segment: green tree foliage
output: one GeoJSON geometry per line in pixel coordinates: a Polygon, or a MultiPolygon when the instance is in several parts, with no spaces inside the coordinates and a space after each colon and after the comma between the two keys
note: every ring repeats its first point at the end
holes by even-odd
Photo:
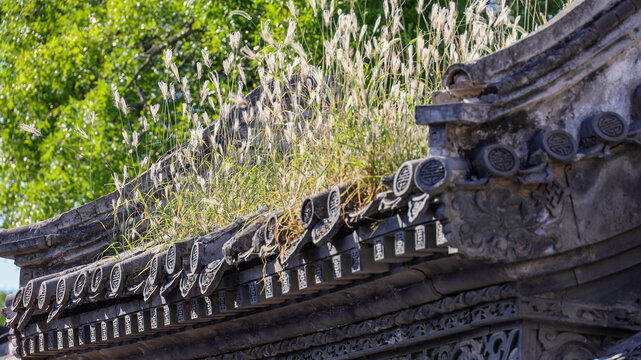
{"type": "MultiPolygon", "coordinates": [[[[5,301],[7,293],[3,291],[0,291],[0,309],[4,308],[5,306],[5,301]]],[[[5,318],[0,312],[0,326],[3,326],[5,323],[5,318]]]]}
{"type": "MultiPolygon", "coordinates": [[[[140,116],[150,100],[159,97],[157,82],[166,78],[162,62],[162,48],[173,47],[181,73],[195,73],[195,63],[202,48],[209,48],[215,68],[220,67],[222,60],[217,56],[228,49],[228,35],[233,31],[241,31],[247,41],[256,41],[261,18],[270,18],[276,22],[287,14],[287,8],[273,1],[197,1],[190,5],[178,0],[108,1],[91,1],[1,0],[0,8],[0,125],[0,227],[10,227],[43,219],[84,203],[111,191],[112,173],[122,171],[123,165],[128,164],[130,168],[147,154],[130,154],[123,143],[121,131],[131,132],[143,126],[140,116]],[[118,87],[131,109],[129,119],[122,118],[111,102],[111,87],[118,87]],[[22,123],[35,126],[41,136],[19,130],[22,123]],[[245,12],[233,12],[236,8],[245,12]],[[96,118],[89,116],[94,111],[96,118]]],[[[162,135],[151,133],[140,141],[148,145],[143,148],[153,159],[172,146],[162,135]]]]}
{"type": "MultiPolygon", "coordinates": [[[[208,49],[212,59],[212,68],[221,70],[225,55],[230,49],[230,34],[239,30],[244,45],[252,46],[261,42],[261,27],[268,23],[275,36],[284,36],[291,7],[277,0],[184,1],[180,0],[72,0],[60,1],[38,0],[0,0],[0,157],[0,227],[11,227],[44,219],[113,191],[112,173],[121,173],[124,166],[135,170],[146,156],[151,162],[177,143],[184,125],[178,121],[172,129],[150,130],[141,135],[139,152],[133,153],[123,141],[122,131],[143,133],[149,104],[160,98],[157,82],[170,79],[163,65],[162,53],[165,48],[172,48],[181,74],[196,74],[196,63],[201,60],[201,49],[208,49]],[[128,116],[121,116],[112,103],[112,91],[115,87],[127,101],[128,116]],[[34,126],[33,132],[21,130],[21,124],[34,126]]],[[[306,0],[292,1],[308,48],[320,47],[321,14],[314,14],[306,0]]],[[[369,24],[384,12],[382,1],[355,2],[338,0],[335,5],[337,9],[354,9],[369,24]]],[[[553,1],[516,1],[514,8],[521,12],[544,9],[552,15],[560,7],[553,1]]],[[[405,19],[405,28],[411,39],[419,30],[415,14],[405,19]]],[[[411,14],[418,1],[404,2],[405,14],[411,14]]],[[[254,86],[255,80],[248,71],[247,92],[254,86]]]]}

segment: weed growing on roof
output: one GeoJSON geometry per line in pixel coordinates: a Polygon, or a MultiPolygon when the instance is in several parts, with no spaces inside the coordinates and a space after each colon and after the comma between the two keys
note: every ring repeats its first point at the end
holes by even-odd
{"type": "MultiPolygon", "coordinates": [[[[357,198],[363,204],[382,189],[381,178],[393,172],[404,160],[426,156],[427,148],[427,128],[414,125],[414,105],[429,103],[431,92],[439,88],[444,70],[452,63],[472,60],[513,43],[525,34],[505,3],[489,5],[487,1],[473,1],[465,10],[460,23],[459,11],[452,2],[447,8],[434,3],[429,10],[420,0],[416,10],[424,26],[410,41],[402,23],[403,15],[397,1],[384,1],[384,14],[371,26],[361,23],[355,14],[335,12],[333,2],[311,0],[310,6],[323,25],[323,61],[313,63],[296,20],[297,11],[292,3],[288,6],[292,16],[284,26],[287,30],[282,37],[274,36],[270,22],[264,22],[262,30],[263,46],[258,50],[240,46],[243,35],[236,33],[228,35],[233,50],[224,60],[222,69],[212,69],[208,52],[204,49],[194,74],[180,74],[170,48],[163,55],[167,78],[158,84],[163,100],[150,106],[141,132],[123,130],[123,141],[131,146],[134,157],[147,127],[162,126],[166,140],[176,147],[175,151],[148,168],[148,159],[139,159],[138,175],[144,171],[150,181],[135,183],[125,192],[129,171],[126,167],[120,176],[114,174],[114,181],[122,196],[114,205],[116,215],[122,209],[136,209],[128,216],[118,216],[121,234],[108,251],[117,252],[137,247],[180,240],[224,226],[236,219],[267,211],[284,210],[282,218],[292,236],[302,231],[294,216],[301,201],[307,196],[348,180],[359,179],[357,198]],[[256,72],[262,86],[245,97],[247,71],[256,72]]],[[[128,117],[128,107],[115,90],[114,103],[124,117],[128,117]]]]}

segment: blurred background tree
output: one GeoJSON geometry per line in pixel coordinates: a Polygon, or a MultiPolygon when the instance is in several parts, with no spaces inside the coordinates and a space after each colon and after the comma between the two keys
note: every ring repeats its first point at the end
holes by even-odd
{"type": "MultiPolygon", "coordinates": [[[[7,293],[4,291],[0,291],[0,309],[1,309],[5,307],[5,301],[7,293]]],[[[3,326],[5,323],[5,318],[0,312],[0,326],[3,326]]]]}
{"type": "MultiPolygon", "coordinates": [[[[134,170],[146,155],[151,163],[175,144],[157,130],[148,131],[140,140],[140,152],[135,154],[123,142],[122,131],[143,133],[146,119],[141,118],[150,104],[160,98],[157,82],[168,79],[162,58],[163,49],[172,48],[181,74],[196,74],[196,63],[201,60],[201,49],[207,49],[212,59],[212,68],[221,70],[225,54],[230,51],[230,33],[240,32],[243,44],[251,47],[263,41],[260,34],[261,24],[268,22],[276,36],[284,36],[291,7],[296,8],[298,25],[304,33],[307,48],[322,47],[320,13],[315,16],[307,1],[245,0],[214,1],[148,0],[131,1],[123,0],[0,0],[0,177],[0,229],[42,220],[92,200],[113,190],[112,173],[122,173],[123,165],[134,170]],[[126,100],[130,114],[124,119],[112,103],[112,89],[117,89],[126,100]]],[[[525,15],[521,24],[528,31],[533,30],[528,12],[550,16],[559,12],[561,0],[513,0],[514,15],[525,15]]],[[[357,1],[337,0],[336,9],[354,9],[366,23],[372,24],[383,12],[382,2],[377,0],[357,1]]],[[[404,2],[405,29],[411,39],[420,31],[415,10],[418,0],[404,2]]],[[[248,73],[246,92],[255,86],[256,78],[248,73]]],[[[184,125],[176,124],[170,135],[179,138],[184,125]]],[[[466,6],[467,0],[458,0],[458,7],[466,6]]],[[[426,0],[422,6],[429,6],[432,1],[426,0]]]]}

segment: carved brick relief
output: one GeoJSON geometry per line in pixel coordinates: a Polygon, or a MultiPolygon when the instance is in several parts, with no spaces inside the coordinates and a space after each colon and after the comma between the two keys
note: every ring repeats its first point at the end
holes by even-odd
{"type": "Polygon", "coordinates": [[[495,260],[515,260],[532,256],[556,249],[559,235],[558,229],[565,211],[569,205],[566,200],[569,193],[566,187],[556,181],[532,186],[512,184],[476,190],[458,189],[445,196],[447,218],[449,222],[446,233],[450,244],[468,256],[488,258],[495,260]]]}
{"type": "Polygon", "coordinates": [[[538,330],[538,339],[542,352],[539,360],[567,360],[594,359],[604,343],[608,343],[608,339],[602,336],[592,336],[543,328],[538,330]]]}

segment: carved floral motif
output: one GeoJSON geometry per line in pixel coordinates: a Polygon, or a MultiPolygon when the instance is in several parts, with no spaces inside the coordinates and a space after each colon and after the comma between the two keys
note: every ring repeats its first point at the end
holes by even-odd
{"type": "MultiPolygon", "coordinates": [[[[337,328],[331,330],[252,348],[245,351],[221,355],[213,358],[224,359],[235,356],[247,359],[271,357],[287,359],[300,359],[339,358],[364,354],[414,343],[430,337],[436,337],[465,329],[471,326],[476,320],[472,313],[484,313],[489,320],[516,315],[515,300],[498,300],[513,296],[514,289],[508,285],[491,287],[480,290],[463,293],[412,309],[402,311],[359,323],[337,328]]],[[[518,329],[506,330],[503,335],[487,335],[476,340],[480,344],[482,356],[478,359],[509,360],[518,358],[512,356],[519,337],[518,329]]],[[[455,349],[456,343],[452,343],[442,349],[446,355],[445,359],[450,359],[455,350],[460,352],[460,356],[453,359],[475,359],[471,357],[464,357],[471,354],[468,348],[455,349]]],[[[424,352],[429,358],[431,352],[438,349],[428,347],[424,352]]]]}
{"type": "Polygon", "coordinates": [[[556,224],[563,215],[567,190],[557,182],[539,184],[536,190],[528,192],[511,183],[510,188],[494,186],[489,188],[471,191],[462,189],[456,190],[445,197],[446,203],[449,199],[446,215],[450,230],[446,235],[453,246],[457,247],[461,252],[471,257],[480,257],[497,261],[525,258],[532,255],[535,246],[539,249],[553,247],[556,242],[553,231],[543,231],[547,226],[556,224]]]}
{"type": "Polygon", "coordinates": [[[594,359],[600,348],[600,344],[596,341],[597,339],[590,338],[581,334],[566,332],[562,332],[549,329],[540,329],[538,335],[538,340],[543,351],[540,357],[541,360],[563,360],[586,359],[594,359]]]}

